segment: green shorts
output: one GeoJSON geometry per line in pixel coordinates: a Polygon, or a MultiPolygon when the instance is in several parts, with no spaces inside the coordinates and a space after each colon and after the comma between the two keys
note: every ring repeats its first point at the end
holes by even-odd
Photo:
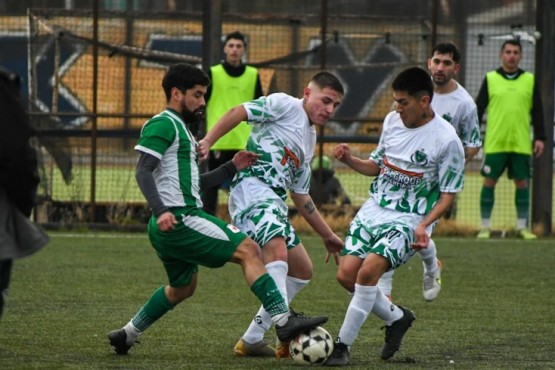
{"type": "Polygon", "coordinates": [[[148,226],[148,234],[152,245],[163,264],[167,274],[170,286],[179,287],[190,284],[194,273],[198,272],[198,265],[214,268],[220,267],[230,260],[236,249],[246,237],[239,229],[197,208],[176,208],[172,210],[178,222],[173,230],[166,232],[159,231],[154,215],[150,218],[148,226]]]}
{"type": "Polygon", "coordinates": [[[508,169],[508,178],[510,179],[523,180],[531,178],[531,156],[524,154],[505,152],[500,153],[494,153],[486,154],[483,163],[481,170],[482,176],[496,180],[500,178],[506,168],[508,169]]]}

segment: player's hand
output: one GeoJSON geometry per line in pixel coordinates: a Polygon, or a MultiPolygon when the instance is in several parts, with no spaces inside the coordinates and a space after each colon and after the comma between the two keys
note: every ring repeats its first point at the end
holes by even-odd
{"type": "Polygon", "coordinates": [[[256,153],[252,152],[243,150],[236,153],[232,159],[232,162],[237,170],[238,171],[239,171],[252,165],[255,164],[259,157],[260,156],[256,153]]]}
{"type": "Polygon", "coordinates": [[[157,219],[157,224],[159,229],[164,232],[171,231],[177,223],[177,221],[174,214],[168,211],[161,214],[157,219]]]}
{"type": "Polygon", "coordinates": [[[428,233],[427,235],[426,227],[422,225],[418,225],[414,232],[415,238],[416,239],[415,243],[411,244],[412,249],[417,250],[417,251],[423,249],[427,248],[430,240],[428,233]]]}
{"type": "Polygon", "coordinates": [[[344,163],[347,163],[351,158],[351,153],[350,148],[347,144],[343,143],[336,146],[333,151],[333,156],[340,161],[344,163]]]}
{"type": "Polygon", "coordinates": [[[324,243],[327,250],[326,258],[325,259],[325,263],[329,262],[331,256],[333,255],[336,265],[340,264],[339,263],[339,257],[338,253],[342,250],[344,244],[341,238],[339,238],[336,234],[332,234],[332,235],[324,239],[324,243]]]}
{"type": "Polygon", "coordinates": [[[534,143],[534,154],[536,158],[540,157],[543,154],[544,150],[544,142],[539,140],[535,140],[534,143]]]}
{"type": "Polygon", "coordinates": [[[197,148],[197,152],[199,156],[199,161],[203,161],[207,159],[208,157],[209,151],[212,145],[212,143],[211,143],[205,139],[203,139],[198,142],[197,148]]]}

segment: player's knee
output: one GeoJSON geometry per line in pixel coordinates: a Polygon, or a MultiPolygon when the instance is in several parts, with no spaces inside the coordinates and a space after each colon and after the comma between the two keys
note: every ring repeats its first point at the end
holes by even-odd
{"type": "Polygon", "coordinates": [[[378,273],[377,269],[373,266],[368,265],[364,265],[358,270],[356,281],[360,283],[358,284],[369,285],[374,285],[378,283],[379,278],[382,274],[383,273],[378,273]]]}
{"type": "Polygon", "coordinates": [[[166,294],[168,299],[172,304],[176,305],[180,303],[186,299],[191,297],[194,293],[196,289],[196,283],[192,283],[188,285],[181,287],[174,287],[168,286],[166,290],[166,294]]]}
{"type": "Polygon", "coordinates": [[[257,243],[253,240],[247,236],[241,243],[236,250],[235,256],[237,260],[242,261],[249,261],[255,259],[262,260],[262,256],[261,253],[260,248],[257,243]]]}
{"type": "Polygon", "coordinates": [[[288,276],[299,279],[304,280],[309,280],[312,278],[313,274],[312,265],[306,266],[302,266],[302,268],[296,268],[293,272],[291,269],[291,264],[289,264],[289,269],[288,276]]]}
{"type": "Polygon", "coordinates": [[[356,280],[356,275],[353,274],[347,271],[346,271],[339,269],[336,274],[336,278],[340,285],[350,292],[354,292],[354,287],[356,280]]]}

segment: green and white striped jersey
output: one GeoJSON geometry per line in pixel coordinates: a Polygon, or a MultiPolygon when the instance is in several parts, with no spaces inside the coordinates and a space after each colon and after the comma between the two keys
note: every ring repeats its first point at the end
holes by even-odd
{"type": "Polygon", "coordinates": [[[135,150],[153,155],[161,161],[153,173],[157,189],[165,206],[170,207],[202,207],[202,202],[200,196],[200,174],[196,147],[197,143],[181,116],[175,110],[167,109],[146,122],[142,127],[140,137],[135,150]]]}

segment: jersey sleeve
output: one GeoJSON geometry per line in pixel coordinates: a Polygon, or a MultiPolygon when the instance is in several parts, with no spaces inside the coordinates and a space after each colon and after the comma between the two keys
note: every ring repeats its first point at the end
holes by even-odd
{"type": "Polygon", "coordinates": [[[456,193],[462,191],[464,183],[464,166],[465,160],[464,151],[461,142],[457,138],[446,142],[439,154],[439,186],[440,192],[451,193],[456,193]]]}
{"type": "Polygon", "coordinates": [[[291,187],[291,191],[298,194],[308,194],[310,189],[311,171],[309,164],[311,162],[307,162],[298,170],[293,183],[291,187]]]}
{"type": "Polygon", "coordinates": [[[278,121],[288,110],[290,106],[286,94],[281,93],[277,93],[266,96],[262,96],[257,99],[244,103],[243,106],[247,113],[247,122],[253,125],[278,121]]]}
{"type": "Polygon", "coordinates": [[[161,159],[167,149],[176,138],[176,130],[171,120],[163,117],[157,117],[150,120],[143,126],[140,137],[136,146],[135,145],[135,150],[149,154],[159,159],[161,159]]]}
{"type": "Polygon", "coordinates": [[[462,119],[461,124],[461,133],[460,137],[464,148],[470,147],[471,148],[478,148],[482,146],[482,144],[477,109],[475,104],[469,104],[462,119]]]}

